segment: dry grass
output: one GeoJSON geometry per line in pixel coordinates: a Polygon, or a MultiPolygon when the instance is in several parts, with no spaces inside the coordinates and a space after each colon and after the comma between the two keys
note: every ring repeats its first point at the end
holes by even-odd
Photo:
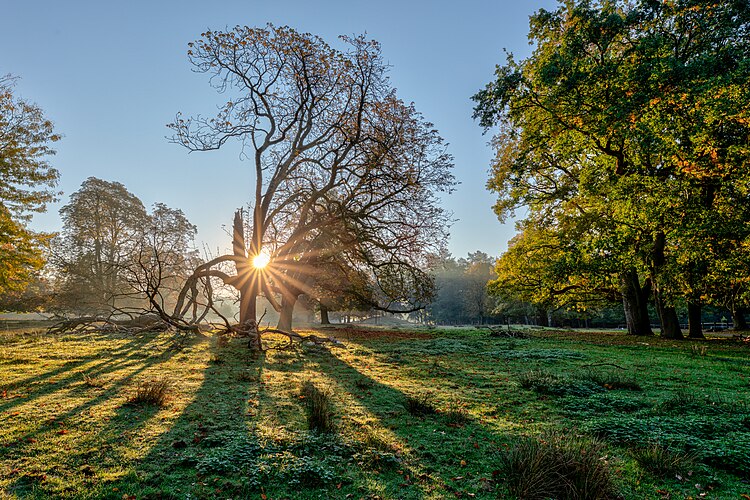
{"type": "Polygon", "coordinates": [[[170,392],[172,384],[167,378],[155,378],[141,381],[137,385],[135,391],[128,400],[128,404],[135,405],[142,405],[165,406],[169,400],[170,392]]]}

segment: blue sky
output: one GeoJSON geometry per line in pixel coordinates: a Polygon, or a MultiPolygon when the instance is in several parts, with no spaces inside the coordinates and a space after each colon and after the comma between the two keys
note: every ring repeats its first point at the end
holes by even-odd
{"type": "Polygon", "coordinates": [[[402,99],[412,102],[441,133],[455,159],[458,189],[443,202],[454,214],[449,250],[459,257],[477,249],[498,256],[514,233],[513,223],[499,224],[491,209],[494,197],[484,189],[492,152],[486,143],[490,140],[471,117],[473,105],[469,97],[491,80],[495,65],[504,61],[503,48],[523,58],[531,51],[527,38],[528,16],[539,8],[555,8],[553,0],[517,1],[311,1],[146,1],[6,0],[2,10],[0,74],[12,74],[21,78],[15,89],[20,96],[41,106],[65,138],[57,144],[58,154],[51,160],[61,173],[62,200],[34,219],[33,229],[52,231],[61,229],[57,210],[89,175],[121,182],[148,206],[157,201],[183,210],[199,230],[198,241],[214,251],[231,246],[221,226],[229,224],[235,209],[249,202],[251,179],[250,165],[239,160],[239,149],[232,146],[222,151],[190,154],[168,141],[166,125],[179,110],[187,114],[210,113],[221,100],[209,86],[205,75],[193,73],[186,57],[187,44],[208,28],[216,30],[237,25],[261,26],[269,22],[316,34],[333,43],[337,35],[366,33],[381,43],[385,60],[392,65],[390,76],[402,99]]]}

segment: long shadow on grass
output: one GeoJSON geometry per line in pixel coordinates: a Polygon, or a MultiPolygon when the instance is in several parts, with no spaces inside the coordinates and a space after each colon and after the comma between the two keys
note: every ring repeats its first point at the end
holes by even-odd
{"type": "Polygon", "coordinates": [[[34,386],[25,396],[17,397],[0,402],[0,412],[9,410],[16,406],[23,405],[40,398],[58,391],[74,383],[81,382],[83,374],[80,369],[86,367],[85,374],[91,377],[97,377],[123,368],[129,365],[138,364],[138,360],[132,359],[132,355],[153,339],[151,336],[141,336],[132,339],[115,350],[104,352],[99,351],[94,357],[90,357],[75,361],[66,362],[62,366],[35,376],[15,380],[9,385],[11,389],[16,389],[34,386]],[[63,378],[56,378],[62,374],[63,378]],[[97,363],[101,358],[105,359],[97,363]]]}
{"type": "MultiPolygon", "coordinates": [[[[440,412],[421,416],[411,415],[406,408],[407,394],[379,380],[373,378],[341,359],[332,352],[325,352],[312,360],[318,363],[318,368],[354,397],[358,403],[379,420],[379,424],[387,431],[393,433],[408,451],[409,457],[406,462],[411,472],[407,481],[397,482],[402,493],[395,493],[400,497],[420,498],[427,492],[442,488],[452,495],[461,496],[467,494],[488,494],[492,487],[492,472],[497,468],[493,458],[504,438],[470,416],[463,407],[461,400],[454,400],[454,406],[442,408],[440,412]]],[[[393,368],[393,377],[398,377],[397,368],[393,368]]],[[[421,387],[428,391],[432,387],[421,387]]]]}
{"type": "MultiPolygon", "coordinates": [[[[51,406],[63,404],[71,391],[78,399],[83,395],[84,401],[57,413],[47,414],[47,418],[31,423],[31,429],[18,436],[14,436],[14,441],[5,443],[0,456],[4,460],[16,460],[44,454],[43,468],[52,467],[48,472],[63,477],[74,473],[79,466],[86,466],[80,473],[92,476],[92,468],[86,465],[94,456],[116,462],[119,454],[113,450],[125,437],[122,430],[134,434],[157,412],[152,408],[136,408],[125,406],[118,408],[114,417],[106,419],[107,423],[103,429],[90,433],[88,428],[93,416],[94,421],[102,420],[91,412],[100,405],[120,395],[125,387],[141,373],[153,366],[167,361],[177,351],[167,350],[156,355],[134,360],[118,362],[114,359],[102,363],[89,373],[103,374],[116,370],[129,370],[125,376],[107,382],[104,388],[87,386],[79,372],[55,384],[46,384],[43,390],[19,401],[19,405],[44,396],[53,396],[46,404],[51,406]],[[61,392],[70,387],[70,392],[61,392]],[[55,391],[61,391],[56,397],[55,391]],[[127,424],[121,425],[124,420],[127,424]]],[[[20,494],[25,494],[34,489],[39,474],[21,474],[11,483],[10,490],[20,494]]],[[[120,348],[109,352],[110,356],[123,356],[156,338],[152,335],[132,341],[120,348]]]]}
{"type": "MultiPolygon", "coordinates": [[[[134,495],[139,499],[158,498],[214,498],[223,496],[232,497],[242,492],[241,486],[230,481],[203,482],[197,473],[196,466],[207,456],[229,445],[248,442],[251,437],[248,425],[248,413],[253,411],[247,400],[256,398],[264,360],[262,356],[254,359],[249,351],[235,347],[217,347],[215,342],[211,340],[210,359],[200,386],[191,396],[191,400],[165,433],[161,435],[142,458],[130,466],[130,470],[118,481],[102,484],[92,491],[97,498],[123,498],[123,494],[134,495]]],[[[128,432],[133,436],[154,414],[143,412],[140,425],[128,432]]],[[[134,410],[124,409],[118,418],[123,419],[129,418],[134,410]]]]}

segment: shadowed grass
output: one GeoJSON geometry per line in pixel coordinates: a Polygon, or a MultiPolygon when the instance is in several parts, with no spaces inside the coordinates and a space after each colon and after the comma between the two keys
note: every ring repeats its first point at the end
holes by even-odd
{"type": "Polygon", "coordinates": [[[392,330],[337,327],[324,331],[341,339],[342,345],[306,345],[253,357],[241,339],[184,340],[167,334],[59,336],[5,334],[0,339],[0,497],[19,498],[248,498],[370,498],[393,499],[512,498],[514,489],[500,470],[499,460],[528,436],[562,435],[591,444],[587,433],[602,436],[599,446],[614,477],[613,486],[625,499],[697,496],[701,491],[714,498],[735,498],[747,491],[742,479],[750,436],[745,366],[730,360],[747,360],[747,348],[731,342],[708,341],[710,356],[690,356],[683,344],[659,339],[637,339],[619,334],[559,333],[543,330],[511,342],[474,329],[392,330]],[[647,471],[650,452],[640,448],[650,441],[677,453],[692,453],[690,446],[698,445],[690,483],[647,471]],[[336,433],[310,432],[306,398],[300,400],[300,389],[306,382],[328,397],[328,407],[335,409],[336,433]],[[167,377],[173,381],[167,406],[126,404],[139,382],[167,377]],[[418,419],[409,408],[409,395],[435,410],[418,419]],[[608,362],[625,368],[612,370],[598,366],[608,362]],[[631,380],[642,390],[621,386],[631,380]],[[528,376],[528,390],[520,385],[528,376]]]}

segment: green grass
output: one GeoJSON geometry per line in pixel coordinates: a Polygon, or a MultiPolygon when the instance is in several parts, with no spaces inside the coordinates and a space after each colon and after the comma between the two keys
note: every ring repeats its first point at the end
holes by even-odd
{"type": "Polygon", "coordinates": [[[545,436],[556,436],[555,449],[574,449],[590,442],[618,494],[628,499],[659,498],[739,498],[750,493],[750,380],[748,346],[728,340],[711,340],[704,355],[695,356],[690,343],[628,337],[620,333],[530,331],[529,339],[502,339],[477,329],[368,330],[326,328],[321,335],[335,335],[342,344],[297,346],[292,351],[272,350],[259,357],[252,356],[241,339],[187,339],[170,334],[49,336],[40,333],[0,332],[0,498],[262,498],[369,498],[373,499],[512,498],[522,472],[512,468],[521,450],[544,450],[545,436]],[[310,381],[329,398],[333,433],[310,432],[303,383],[310,381]],[[152,380],[170,381],[164,404],[132,404],[134,394],[152,380]]]}

